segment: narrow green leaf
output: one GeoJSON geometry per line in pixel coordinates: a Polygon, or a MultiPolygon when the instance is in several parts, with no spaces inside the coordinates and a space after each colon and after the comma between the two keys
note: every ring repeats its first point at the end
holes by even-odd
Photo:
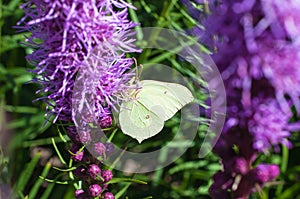
{"type": "Polygon", "coordinates": [[[55,185],[55,183],[50,183],[47,187],[40,199],[48,199],[50,195],[51,194],[53,189],[55,185]]]}
{"type": "MultiPolygon", "coordinates": [[[[54,180],[52,182],[54,183],[50,183],[47,187],[40,199],[48,199],[50,195],[52,192],[52,191],[56,184],[57,180],[58,179],[65,174],[58,174],[60,175],[56,176],[54,180]]],[[[59,184],[58,182],[57,184],[59,184]]]]}
{"type": "MultiPolygon", "coordinates": [[[[140,24],[140,22],[137,15],[135,10],[131,9],[129,9],[129,13],[131,18],[133,22],[140,24]]],[[[136,32],[137,40],[142,40],[143,36],[143,34],[140,26],[136,26],[135,28],[136,32]]],[[[126,0],[129,2],[127,3],[133,4],[132,1],[133,0],[126,0]]]]}
{"type": "MultiPolygon", "coordinates": [[[[282,173],[285,173],[287,169],[288,165],[289,154],[289,150],[286,146],[282,145],[282,158],[280,168],[282,173]]],[[[276,191],[276,195],[279,195],[277,196],[281,195],[281,194],[283,190],[283,185],[278,185],[276,191]]]]}
{"type": "Polygon", "coordinates": [[[18,191],[23,192],[24,189],[32,175],[33,171],[34,171],[37,164],[41,156],[41,153],[36,153],[35,155],[30,162],[26,165],[24,170],[21,174],[19,178],[14,187],[15,190],[18,191]]]}
{"type": "Polygon", "coordinates": [[[25,113],[34,114],[38,112],[40,110],[37,108],[32,107],[16,106],[7,105],[3,108],[8,112],[21,113],[25,113]]]}
{"type": "Polygon", "coordinates": [[[39,176],[40,179],[41,177],[41,179],[51,183],[59,184],[63,184],[64,185],[69,184],[69,181],[57,181],[55,178],[54,180],[45,178],[43,176],[39,176]]]}
{"type": "Polygon", "coordinates": [[[55,140],[54,138],[50,139],[52,140],[52,143],[55,150],[59,158],[62,163],[62,164],[66,165],[66,163],[61,154],[56,145],[55,140]]]}
{"type": "Polygon", "coordinates": [[[128,183],[127,185],[126,183],[126,186],[120,190],[116,195],[115,193],[115,199],[119,199],[122,195],[124,195],[127,190],[131,184],[132,183],[128,183]]]}
{"type": "Polygon", "coordinates": [[[140,180],[128,178],[114,178],[107,183],[107,184],[111,184],[123,182],[129,182],[141,184],[147,184],[147,182],[140,180]]]}
{"type": "Polygon", "coordinates": [[[169,174],[172,175],[175,173],[180,172],[184,170],[194,170],[204,166],[208,164],[208,162],[204,160],[202,161],[195,161],[182,163],[176,166],[175,166],[168,171],[169,174]]]}
{"type": "Polygon", "coordinates": [[[64,143],[68,142],[67,141],[67,140],[63,134],[61,132],[59,128],[57,128],[59,136],[64,143]]]}
{"type": "Polygon", "coordinates": [[[76,167],[72,167],[67,169],[63,169],[55,167],[52,168],[63,172],[67,172],[72,171],[76,169],[76,167]]]}
{"type": "MultiPolygon", "coordinates": [[[[31,190],[30,190],[28,195],[29,197],[29,199],[35,199],[41,185],[43,181],[40,177],[35,183],[31,190]]],[[[51,164],[49,161],[45,166],[42,172],[41,176],[45,178],[48,174],[51,168],[51,164]]]]}
{"type": "Polygon", "coordinates": [[[290,199],[295,198],[296,195],[298,195],[300,188],[300,183],[296,183],[298,184],[295,184],[284,191],[282,194],[276,196],[279,198],[282,199],[290,199]]]}
{"type": "MultiPolygon", "coordinates": [[[[55,138],[46,138],[35,140],[28,141],[24,141],[22,144],[22,147],[26,148],[27,147],[38,146],[45,145],[49,145],[53,143],[52,140],[53,139],[54,139],[55,143],[58,143],[63,142],[61,138],[62,137],[53,137],[55,138]]],[[[69,140],[67,136],[65,136],[64,139],[69,140]]]]}
{"type": "Polygon", "coordinates": [[[107,142],[111,142],[116,133],[118,129],[117,127],[111,134],[108,140],[107,141],[107,142]]]}

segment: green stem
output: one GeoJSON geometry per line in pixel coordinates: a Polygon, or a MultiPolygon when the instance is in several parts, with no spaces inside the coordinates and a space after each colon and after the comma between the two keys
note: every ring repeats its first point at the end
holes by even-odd
{"type": "MultiPolygon", "coordinates": [[[[287,167],[288,167],[289,151],[287,147],[283,146],[282,147],[282,159],[280,167],[281,173],[286,173],[287,167]]],[[[281,194],[283,190],[283,186],[285,185],[278,185],[276,191],[276,195],[279,197],[281,194]]]]}

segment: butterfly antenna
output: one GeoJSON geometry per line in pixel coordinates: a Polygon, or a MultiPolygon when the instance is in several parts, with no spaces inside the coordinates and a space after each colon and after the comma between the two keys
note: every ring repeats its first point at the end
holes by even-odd
{"type": "Polygon", "coordinates": [[[132,59],[134,60],[136,71],[136,80],[139,80],[138,67],[136,58],[133,57],[132,59]]]}
{"type": "Polygon", "coordinates": [[[141,64],[139,65],[141,69],[139,73],[139,77],[140,77],[143,70],[143,65],[141,64]]]}

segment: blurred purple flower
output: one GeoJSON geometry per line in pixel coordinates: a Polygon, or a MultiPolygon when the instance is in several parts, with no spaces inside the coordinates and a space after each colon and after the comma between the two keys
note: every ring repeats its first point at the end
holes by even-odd
{"type": "Polygon", "coordinates": [[[202,23],[205,29],[200,26],[195,27],[192,32],[197,37],[214,52],[212,56],[220,71],[226,87],[227,101],[227,119],[221,136],[213,150],[221,157],[224,170],[214,175],[214,182],[210,190],[211,198],[247,198],[255,189],[255,182],[262,186],[267,182],[276,178],[279,174],[279,169],[277,165],[260,164],[252,170],[253,164],[260,152],[267,152],[273,148],[278,152],[280,143],[291,148],[291,144],[288,140],[291,131],[300,129],[300,122],[289,123],[292,116],[291,109],[293,105],[300,115],[300,44],[300,19],[299,15],[300,5],[298,0],[290,0],[283,2],[279,0],[270,1],[264,0],[234,0],[206,1],[211,13],[197,12],[191,2],[203,3],[202,2],[182,0],[187,6],[193,17],[202,23]]]}
{"type": "Polygon", "coordinates": [[[259,151],[259,152],[263,152],[270,149],[271,145],[276,147],[279,144],[283,144],[287,146],[287,147],[291,147],[291,143],[286,139],[290,137],[290,133],[287,129],[289,121],[292,115],[291,111],[287,112],[283,112],[280,108],[279,103],[275,100],[270,100],[266,102],[258,104],[254,110],[253,116],[249,119],[248,124],[248,128],[250,133],[253,137],[253,148],[259,151]]]}

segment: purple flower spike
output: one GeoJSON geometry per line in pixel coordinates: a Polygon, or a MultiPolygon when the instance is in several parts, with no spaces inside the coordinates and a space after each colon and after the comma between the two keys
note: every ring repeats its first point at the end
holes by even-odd
{"type": "Polygon", "coordinates": [[[106,170],[101,173],[103,174],[101,174],[104,180],[104,182],[106,182],[110,181],[113,177],[113,175],[111,171],[110,170],[106,170]]]}
{"type": "MultiPolygon", "coordinates": [[[[71,1],[51,0],[30,0],[21,6],[26,14],[16,27],[22,31],[28,31],[32,33],[26,40],[26,44],[34,49],[33,53],[27,56],[28,61],[37,67],[32,72],[41,76],[33,81],[43,86],[37,93],[43,93],[47,96],[39,99],[47,103],[48,116],[55,115],[54,123],[57,119],[70,122],[72,117],[71,108],[71,101],[75,77],[80,69],[86,67],[90,67],[86,64],[88,58],[95,61],[100,60],[105,64],[98,65],[99,72],[103,76],[98,76],[100,100],[104,100],[110,105],[116,103],[111,100],[112,94],[119,89],[118,86],[127,82],[128,76],[121,76],[131,66],[131,59],[126,59],[124,53],[131,52],[139,52],[132,43],[135,40],[128,40],[126,32],[136,25],[127,18],[127,8],[135,8],[124,1],[69,0],[71,1]]],[[[102,106],[103,101],[100,101],[98,106],[97,115],[107,115],[102,106]]]]}
{"type": "Polygon", "coordinates": [[[108,192],[104,193],[104,195],[102,197],[102,199],[115,199],[114,195],[110,192],[108,192]]]}
{"type": "MultiPolygon", "coordinates": [[[[132,37],[135,33],[130,30],[137,25],[128,19],[128,8],[135,9],[133,6],[122,0],[103,1],[99,0],[28,0],[28,2],[22,5],[25,15],[18,24],[18,28],[22,31],[32,33],[25,39],[25,45],[33,49],[32,54],[28,55],[27,60],[36,67],[32,72],[37,78],[32,81],[39,84],[41,88],[36,92],[45,96],[37,99],[46,102],[48,119],[54,115],[53,124],[59,119],[67,124],[75,123],[66,129],[72,143],[72,159],[82,164],[72,173],[85,182],[83,187],[89,187],[89,192],[84,194],[83,190],[76,190],[76,198],[88,198],[101,196],[102,188],[106,189],[107,185],[103,184],[101,188],[98,184],[91,185],[96,177],[101,172],[99,160],[94,157],[85,149],[80,152],[81,146],[91,144],[93,140],[99,141],[101,137],[98,133],[95,140],[93,132],[89,128],[91,123],[98,124],[104,129],[112,125],[112,111],[124,97],[124,91],[136,85],[129,85],[129,80],[135,75],[131,67],[133,60],[127,57],[125,53],[140,52],[133,43],[135,41],[132,37]],[[86,98],[92,95],[93,102],[86,98]],[[87,172],[86,165],[90,165],[87,172]],[[85,109],[88,104],[89,110],[85,109]]],[[[104,158],[114,150],[110,146],[107,150],[105,145],[99,142],[93,145],[97,155],[104,158]]]]}
{"type": "Polygon", "coordinates": [[[280,144],[291,148],[291,144],[288,139],[293,131],[300,130],[299,122],[290,123],[293,114],[290,108],[294,107],[300,116],[300,35],[300,19],[299,15],[300,7],[298,0],[290,0],[283,2],[279,0],[270,1],[264,0],[238,0],[206,1],[210,9],[210,14],[197,11],[193,5],[204,1],[196,0],[189,1],[183,0],[192,16],[204,26],[205,30],[196,26],[191,32],[210,48],[214,52],[212,57],[221,73],[226,88],[227,106],[226,122],[222,133],[213,150],[221,159],[224,170],[214,176],[214,182],[210,190],[210,194],[213,199],[224,198],[248,198],[252,192],[256,191],[255,184],[263,185],[267,182],[276,178],[280,173],[277,165],[260,164],[253,169],[257,156],[261,153],[266,153],[272,150],[276,152],[280,150],[280,144]]]}
{"type": "Polygon", "coordinates": [[[90,185],[89,188],[89,192],[92,197],[96,197],[100,195],[102,191],[102,187],[101,186],[97,184],[92,184],[94,185],[90,185]]]}

